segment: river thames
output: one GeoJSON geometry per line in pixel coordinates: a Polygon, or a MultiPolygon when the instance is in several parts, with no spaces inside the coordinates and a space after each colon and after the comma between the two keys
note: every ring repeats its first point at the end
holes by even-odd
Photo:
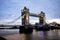
{"type": "Polygon", "coordinates": [[[43,31],[39,31],[33,30],[33,33],[29,34],[23,34],[25,33],[21,34],[19,33],[19,29],[0,29],[0,37],[1,37],[7,40],[60,40],[60,30],[55,30],[43,31]]]}

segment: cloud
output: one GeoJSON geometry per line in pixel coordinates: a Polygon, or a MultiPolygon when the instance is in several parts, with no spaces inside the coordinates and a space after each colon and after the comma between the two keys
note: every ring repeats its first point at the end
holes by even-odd
{"type": "Polygon", "coordinates": [[[23,6],[27,6],[30,10],[30,12],[36,13],[39,14],[37,13],[41,11],[41,10],[45,12],[47,16],[47,18],[51,18],[49,17],[54,18],[59,18],[60,17],[59,13],[60,13],[59,9],[60,10],[59,6],[60,8],[60,0],[42,0],[36,1],[38,0],[34,1],[36,0],[2,0],[4,1],[0,0],[0,18],[12,18],[13,17],[14,18],[21,14],[22,13],[20,13],[23,6]]]}

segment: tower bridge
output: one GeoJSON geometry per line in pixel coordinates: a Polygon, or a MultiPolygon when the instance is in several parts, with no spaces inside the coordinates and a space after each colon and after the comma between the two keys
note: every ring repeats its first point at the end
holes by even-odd
{"type": "Polygon", "coordinates": [[[57,27],[49,25],[46,26],[46,20],[45,13],[42,11],[38,14],[33,13],[29,12],[29,9],[25,7],[21,10],[21,16],[17,17],[19,18],[17,18],[11,22],[8,22],[8,24],[12,23],[18,20],[19,19],[21,18],[19,17],[22,17],[22,24],[19,28],[21,34],[22,33],[26,32],[30,33],[34,30],[32,29],[41,30],[47,30],[52,29],[56,28],[55,29],[60,27],[57,27]],[[39,22],[35,24],[34,25],[30,24],[29,19],[30,16],[37,17],[39,18],[39,22]]]}
{"type": "MultiPolygon", "coordinates": [[[[19,27],[20,33],[27,32],[32,32],[34,28],[35,30],[35,28],[41,30],[42,29],[43,30],[56,29],[60,29],[60,27],[56,27],[56,23],[54,27],[53,23],[52,25],[47,25],[46,27],[46,20],[45,13],[42,11],[38,14],[33,13],[29,12],[29,9],[25,7],[21,10],[22,21],[22,25],[19,27]],[[39,23],[37,23],[34,25],[30,25],[29,18],[31,16],[40,18],[39,19],[39,23]],[[48,27],[47,28],[47,26],[48,26],[48,27]]],[[[19,17],[12,21],[7,23],[8,24],[13,23],[19,19],[20,19],[20,15],[19,17]]]]}
{"type": "Polygon", "coordinates": [[[39,24],[41,24],[45,25],[46,22],[45,21],[46,17],[45,19],[45,14],[42,10],[41,13],[38,14],[38,15],[34,13],[30,13],[28,8],[24,7],[24,10],[23,8],[21,12],[22,20],[22,25],[29,25],[30,24],[29,21],[29,16],[38,17],[39,19],[39,24]]]}

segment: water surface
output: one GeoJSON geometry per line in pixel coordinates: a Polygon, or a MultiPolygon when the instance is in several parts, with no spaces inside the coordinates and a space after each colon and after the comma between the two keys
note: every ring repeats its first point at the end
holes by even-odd
{"type": "Polygon", "coordinates": [[[0,29],[0,36],[4,37],[6,40],[60,40],[60,30],[55,30],[43,31],[37,31],[33,30],[33,33],[29,34],[23,34],[25,33],[21,34],[19,33],[19,29],[3,29],[5,30],[0,29]]]}

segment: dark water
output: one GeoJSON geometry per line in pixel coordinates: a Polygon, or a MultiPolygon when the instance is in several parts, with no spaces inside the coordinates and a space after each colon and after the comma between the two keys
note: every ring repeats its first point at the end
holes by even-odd
{"type": "Polygon", "coordinates": [[[32,34],[23,34],[23,37],[22,38],[23,40],[60,40],[60,30],[50,30],[50,31],[36,31],[36,32],[34,32],[32,34]],[[23,38],[24,38],[24,39],[23,38]]]}
{"type": "Polygon", "coordinates": [[[55,30],[43,31],[36,31],[34,29],[32,34],[23,34],[25,33],[21,34],[19,33],[19,29],[6,29],[2,30],[1,28],[0,32],[0,36],[6,39],[7,40],[60,40],[60,30],[55,30]]]}

